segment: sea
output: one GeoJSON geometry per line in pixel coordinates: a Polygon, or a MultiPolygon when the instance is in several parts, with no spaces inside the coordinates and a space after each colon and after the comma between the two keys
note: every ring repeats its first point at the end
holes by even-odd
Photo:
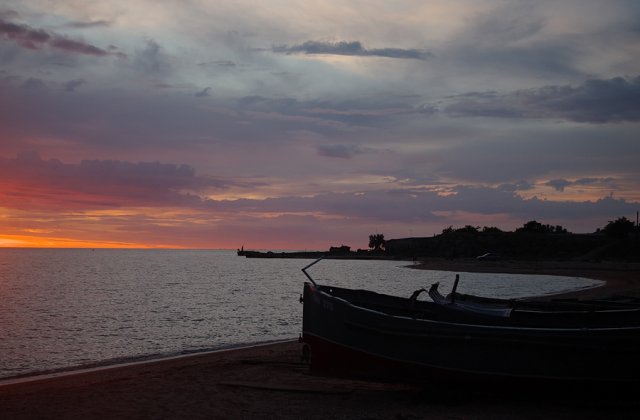
{"type": "MultiPolygon", "coordinates": [[[[302,330],[302,305],[299,299],[306,279],[301,269],[314,261],[303,259],[251,259],[237,256],[235,251],[221,250],[21,249],[1,248],[0,253],[0,379],[91,366],[105,365],[234,347],[250,344],[297,338],[302,330]]],[[[317,283],[354,288],[362,288],[393,295],[409,297],[414,290],[439,282],[442,293],[451,290],[456,273],[410,269],[411,262],[380,260],[322,260],[307,270],[317,283]]],[[[461,273],[458,292],[504,298],[535,296],[597,286],[602,282],[583,278],[483,273],[461,273]]]]}

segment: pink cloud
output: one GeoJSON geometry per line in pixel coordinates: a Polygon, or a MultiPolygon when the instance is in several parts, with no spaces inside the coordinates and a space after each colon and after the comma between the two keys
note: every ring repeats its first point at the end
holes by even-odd
{"type": "Polygon", "coordinates": [[[10,22],[0,19],[0,34],[9,39],[13,40],[21,46],[28,49],[37,50],[47,46],[51,48],[71,53],[96,56],[101,56],[114,55],[122,56],[122,53],[113,53],[84,42],[70,39],[63,36],[52,34],[40,29],[35,29],[27,25],[22,25],[10,22]]]}
{"type": "Polygon", "coordinates": [[[141,162],[135,163],[113,160],[85,160],[77,164],[67,164],[56,159],[44,160],[35,152],[22,152],[14,159],[0,158],[0,188],[0,196],[4,207],[27,209],[36,208],[69,209],[88,209],[109,207],[148,206],[152,207],[171,206],[198,207],[201,202],[198,192],[208,189],[219,189],[228,187],[226,182],[212,177],[197,176],[191,166],[152,162],[141,162]]]}
{"type": "Polygon", "coordinates": [[[38,46],[43,44],[50,40],[51,36],[43,30],[36,30],[24,25],[20,25],[2,20],[0,20],[0,34],[2,34],[6,37],[15,41],[25,48],[34,49],[38,49],[38,46]]]}

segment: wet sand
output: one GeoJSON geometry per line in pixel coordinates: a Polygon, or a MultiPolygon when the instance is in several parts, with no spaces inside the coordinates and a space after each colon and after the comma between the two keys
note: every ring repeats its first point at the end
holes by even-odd
{"type": "MultiPolygon", "coordinates": [[[[568,389],[544,394],[537,390],[518,392],[488,387],[481,390],[467,390],[427,383],[423,385],[393,384],[316,376],[311,374],[307,365],[300,361],[301,345],[295,340],[288,342],[203,354],[197,354],[168,360],[148,361],[125,366],[117,366],[0,386],[0,417],[5,419],[321,419],[508,419],[573,418],[577,419],[636,418],[640,410],[640,399],[606,394],[605,388],[567,398],[568,389]]],[[[600,297],[618,294],[638,294],[638,267],[590,266],[573,267],[558,264],[502,266],[503,270],[490,266],[496,262],[480,265],[473,261],[461,262],[431,261],[420,268],[465,272],[484,270],[568,275],[608,280],[607,286],[575,293],[570,296],[600,297]]]]}

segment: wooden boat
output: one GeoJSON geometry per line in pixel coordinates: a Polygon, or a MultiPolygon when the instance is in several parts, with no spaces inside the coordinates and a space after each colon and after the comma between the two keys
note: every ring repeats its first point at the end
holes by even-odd
{"type": "MultiPolygon", "coordinates": [[[[553,322],[562,310],[534,311],[526,322],[513,322],[511,316],[519,310],[512,309],[502,313],[462,310],[437,303],[393,296],[367,291],[319,285],[305,271],[317,261],[302,270],[311,282],[305,282],[303,296],[303,326],[302,341],[309,346],[312,371],[344,375],[357,375],[416,381],[439,380],[470,384],[536,384],[545,383],[598,384],[636,386],[640,381],[640,323],[615,316],[593,323],[579,324],[587,319],[553,322]],[[536,326],[535,315],[543,320],[536,326]]],[[[594,310],[590,316],[598,318],[602,311],[594,310]]]]}

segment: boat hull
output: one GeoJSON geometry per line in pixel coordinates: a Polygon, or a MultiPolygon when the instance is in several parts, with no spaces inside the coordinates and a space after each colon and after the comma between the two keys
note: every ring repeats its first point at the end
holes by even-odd
{"type": "Polygon", "coordinates": [[[556,382],[625,384],[637,383],[640,378],[640,364],[637,359],[640,354],[640,329],[635,327],[613,328],[530,328],[451,322],[440,319],[419,319],[409,316],[393,315],[356,304],[330,293],[327,289],[306,283],[304,288],[303,331],[302,339],[311,349],[312,371],[336,374],[373,376],[404,380],[430,381],[434,379],[481,383],[492,382],[556,382]]]}

